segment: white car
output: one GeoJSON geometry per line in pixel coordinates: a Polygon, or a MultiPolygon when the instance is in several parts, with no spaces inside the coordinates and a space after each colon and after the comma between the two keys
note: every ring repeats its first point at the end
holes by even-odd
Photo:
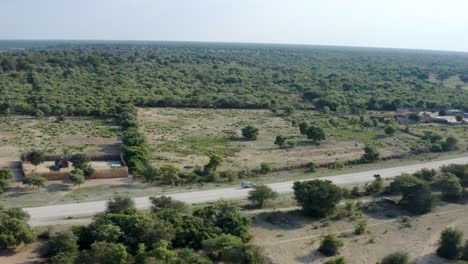
{"type": "Polygon", "coordinates": [[[254,183],[250,182],[242,182],[241,187],[244,188],[252,188],[256,186],[254,183]]]}

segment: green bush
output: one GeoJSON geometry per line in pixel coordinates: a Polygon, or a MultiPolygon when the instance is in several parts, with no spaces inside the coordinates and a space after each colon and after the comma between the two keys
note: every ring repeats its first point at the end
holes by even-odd
{"type": "Polygon", "coordinates": [[[441,257],[448,259],[454,259],[458,258],[461,252],[462,246],[462,239],[463,235],[461,231],[451,227],[442,230],[441,237],[439,242],[439,246],[437,249],[436,253],[441,257]]]}
{"type": "Polygon", "coordinates": [[[323,263],[326,264],[346,264],[347,262],[345,258],[343,257],[338,257],[331,259],[323,263]]]}
{"type": "Polygon", "coordinates": [[[338,254],[339,253],[339,249],[343,246],[343,242],[335,236],[333,235],[326,235],[322,240],[320,244],[318,251],[327,256],[333,256],[338,254]]]}
{"type": "Polygon", "coordinates": [[[394,252],[396,253],[392,253],[384,257],[380,263],[383,264],[407,264],[408,262],[408,254],[404,252],[394,252]]]}

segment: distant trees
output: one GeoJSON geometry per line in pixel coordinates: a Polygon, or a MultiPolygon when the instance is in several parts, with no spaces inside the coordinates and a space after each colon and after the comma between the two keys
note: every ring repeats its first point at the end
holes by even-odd
{"type": "Polygon", "coordinates": [[[465,117],[461,114],[457,114],[455,117],[456,119],[456,121],[461,122],[464,118],[465,117]]]}
{"type": "Polygon", "coordinates": [[[265,185],[259,185],[254,187],[254,189],[249,192],[248,200],[259,207],[260,208],[262,208],[266,200],[275,199],[278,195],[278,193],[272,190],[269,186],[265,185]]]}
{"type": "Polygon", "coordinates": [[[295,199],[302,208],[305,214],[315,217],[322,217],[328,214],[334,210],[336,206],[342,198],[342,194],[341,189],[330,181],[314,180],[309,181],[301,182],[294,182],[293,188],[294,194],[295,199]]]}
{"type": "Polygon", "coordinates": [[[242,134],[246,139],[251,140],[256,140],[259,132],[258,130],[259,129],[252,126],[247,126],[242,129],[242,134]]]}

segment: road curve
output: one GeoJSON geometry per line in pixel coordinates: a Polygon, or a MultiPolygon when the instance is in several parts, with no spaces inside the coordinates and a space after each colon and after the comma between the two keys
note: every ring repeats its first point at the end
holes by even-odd
{"type": "MultiPolygon", "coordinates": [[[[43,226],[62,222],[68,218],[82,218],[92,216],[105,210],[107,201],[96,201],[92,202],[76,203],[27,208],[23,209],[31,215],[29,223],[34,226],[43,226]]],[[[329,180],[338,185],[353,185],[368,182],[373,180],[373,175],[378,174],[385,178],[390,178],[395,177],[403,173],[413,173],[423,168],[436,169],[444,165],[455,163],[456,164],[468,164],[468,156],[444,160],[427,162],[418,164],[382,169],[333,176],[321,177],[320,180],[329,180]]],[[[224,188],[200,191],[173,193],[175,194],[164,194],[173,198],[190,204],[210,202],[222,199],[229,200],[246,198],[248,194],[249,190],[238,187],[224,188]]],[[[279,193],[285,193],[292,192],[293,181],[287,181],[278,183],[266,184],[279,193]]],[[[151,205],[148,196],[133,198],[138,209],[148,209],[151,205]]]]}

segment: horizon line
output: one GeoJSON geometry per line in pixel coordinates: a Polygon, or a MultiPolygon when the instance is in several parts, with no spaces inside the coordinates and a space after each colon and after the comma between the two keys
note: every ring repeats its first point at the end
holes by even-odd
{"type": "Polygon", "coordinates": [[[381,46],[349,45],[327,44],[296,43],[276,42],[266,42],[244,41],[239,42],[229,41],[215,41],[193,40],[162,40],[128,39],[61,39],[57,38],[47,39],[28,39],[24,38],[12,39],[4,39],[0,38],[0,41],[54,41],[87,42],[156,42],[189,43],[196,43],[219,44],[243,44],[266,45],[288,46],[323,47],[330,47],[353,48],[382,49],[397,50],[418,51],[441,52],[464,53],[468,53],[468,50],[448,50],[440,49],[418,48],[409,48],[395,47],[381,46]]]}

